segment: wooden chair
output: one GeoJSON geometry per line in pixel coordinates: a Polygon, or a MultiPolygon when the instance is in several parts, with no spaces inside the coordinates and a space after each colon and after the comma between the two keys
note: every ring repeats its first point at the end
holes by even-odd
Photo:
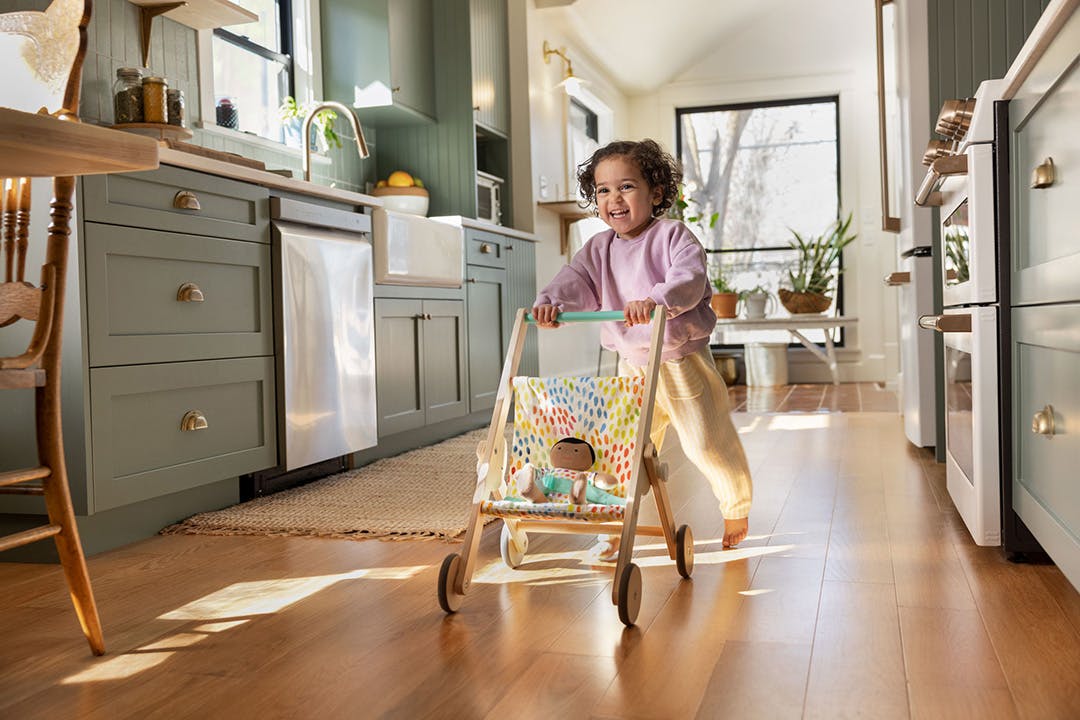
{"type": "MultiPolygon", "coordinates": [[[[78,618],[94,655],[104,654],[103,635],[72,507],[65,465],[61,427],[61,346],[69,235],[75,177],[54,177],[48,233],[30,233],[30,182],[28,178],[4,178],[0,204],[4,262],[3,281],[0,285],[0,329],[21,321],[35,324],[29,342],[21,354],[0,358],[0,390],[34,389],[38,466],[0,472],[0,493],[44,495],[48,524],[0,538],[0,551],[52,537],[55,542],[78,618]],[[30,239],[46,236],[45,258],[37,286],[26,279],[26,264],[30,239]]],[[[0,54],[6,77],[0,87],[0,106],[33,112],[48,112],[62,120],[78,122],[79,91],[91,0],[55,0],[45,12],[19,12],[0,15],[0,54]]],[[[0,176],[6,164],[0,157],[0,176]]]]}

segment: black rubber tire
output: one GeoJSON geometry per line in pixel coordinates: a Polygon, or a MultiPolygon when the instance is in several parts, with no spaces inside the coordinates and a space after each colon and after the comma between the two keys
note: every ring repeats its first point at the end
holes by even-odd
{"type": "Polygon", "coordinates": [[[693,534],[689,526],[684,524],[680,526],[677,530],[675,538],[676,544],[676,564],[678,572],[684,579],[690,579],[694,568],[694,557],[693,534]]]}
{"type": "Polygon", "coordinates": [[[452,586],[457,573],[457,568],[461,559],[459,554],[454,553],[447,556],[441,564],[438,580],[438,598],[440,607],[447,613],[455,613],[461,605],[464,596],[456,592],[452,586]]]}
{"type": "Polygon", "coordinates": [[[641,570],[633,563],[629,563],[624,569],[619,579],[618,613],[620,621],[630,628],[634,625],[640,609],[642,592],[641,570]]]}

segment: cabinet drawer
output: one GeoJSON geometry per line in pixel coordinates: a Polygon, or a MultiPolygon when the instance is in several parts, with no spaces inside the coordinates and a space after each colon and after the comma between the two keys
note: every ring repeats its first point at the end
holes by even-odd
{"type": "Polygon", "coordinates": [[[466,264],[503,268],[506,267],[505,247],[507,243],[504,237],[484,231],[468,230],[466,241],[466,264]]]}
{"type": "Polygon", "coordinates": [[[1076,470],[1080,462],[1080,386],[1075,382],[1080,364],[1080,304],[1017,308],[1013,311],[1014,441],[1014,506],[1027,525],[1067,575],[1070,562],[1076,574],[1069,576],[1073,583],[1080,583],[1080,485],[1076,470]],[[1052,414],[1053,430],[1041,435],[1034,430],[1038,412],[1048,419],[1052,414]]]}
{"type": "Polygon", "coordinates": [[[270,247],[266,245],[92,223],[85,223],[86,300],[89,360],[91,366],[177,361],[273,354],[270,264],[270,247]],[[191,301],[201,295],[202,302],[191,301]]]}
{"type": "Polygon", "coordinates": [[[91,425],[93,481],[93,513],[217,481],[277,465],[273,358],[244,358],[238,359],[91,369],[91,425]],[[187,413],[197,413],[206,420],[206,428],[182,430],[182,421],[187,413]]]}
{"type": "Polygon", "coordinates": [[[80,212],[85,220],[114,224],[265,243],[269,242],[268,189],[258,186],[164,165],[159,170],[137,173],[88,176],[84,178],[80,212]]]}
{"type": "Polygon", "coordinates": [[[1013,303],[1018,304],[1080,300],[1080,194],[1080,137],[1074,130],[1080,112],[1080,13],[1075,13],[1021,86],[1010,105],[1010,123],[1013,130],[1011,160],[1013,223],[1013,303]],[[1052,163],[1055,178],[1048,187],[1032,188],[1034,169],[1052,163]]]}

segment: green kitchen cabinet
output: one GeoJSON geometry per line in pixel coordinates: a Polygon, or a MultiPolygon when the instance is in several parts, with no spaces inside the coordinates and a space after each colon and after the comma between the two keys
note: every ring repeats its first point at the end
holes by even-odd
{"type": "Polygon", "coordinates": [[[321,15],[324,98],[339,101],[355,108],[362,121],[378,126],[391,125],[432,124],[436,116],[432,0],[325,0],[321,6],[321,15]]]}
{"type": "Polygon", "coordinates": [[[470,0],[471,62],[473,89],[472,96],[476,125],[505,138],[509,133],[509,97],[507,11],[506,0],[470,0]]]}
{"type": "Polygon", "coordinates": [[[468,410],[466,363],[465,310],[463,301],[410,298],[377,297],[374,303],[378,431],[381,438],[467,415],[468,410]]]}
{"type": "MultiPolygon", "coordinates": [[[[506,322],[506,327],[512,330],[516,312],[520,308],[531,309],[537,293],[535,243],[521,238],[505,237],[508,298],[506,322]]],[[[535,376],[539,375],[537,328],[530,328],[527,332],[522,356],[519,366],[519,375],[535,376]]]]}
{"type": "Polygon", "coordinates": [[[493,409],[495,403],[509,339],[507,274],[506,269],[469,265],[466,270],[468,321],[469,381],[469,402],[470,412],[493,409]]]}

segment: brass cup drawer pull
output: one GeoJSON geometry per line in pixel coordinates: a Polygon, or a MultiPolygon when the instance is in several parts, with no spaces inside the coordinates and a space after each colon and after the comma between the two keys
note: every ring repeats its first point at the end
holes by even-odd
{"type": "Polygon", "coordinates": [[[949,315],[925,315],[920,317],[918,321],[919,327],[944,333],[970,333],[972,329],[970,314],[953,314],[949,315]]]}
{"type": "Polygon", "coordinates": [[[205,416],[199,410],[189,410],[182,418],[180,428],[182,432],[188,432],[200,430],[208,428],[208,423],[205,416]]]}
{"type": "Polygon", "coordinates": [[[884,276],[883,281],[886,286],[896,286],[908,284],[911,282],[910,272],[906,271],[901,271],[897,272],[893,272],[884,276]]]}
{"type": "Polygon", "coordinates": [[[175,195],[173,201],[173,207],[177,209],[186,210],[201,210],[201,205],[196,195],[192,191],[182,190],[175,195]]]}
{"type": "Polygon", "coordinates": [[[1051,157],[1047,157],[1042,164],[1039,165],[1032,171],[1030,185],[1030,189],[1040,189],[1047,188],[1053,185],[1056,179],[1054,163],[1051,157]]]}
{"type": "Polygon", "coordinates": [[[488,243],[481,243],[478,251],[482,254],[490,254],[493,250],[492,244],[488,243]]]}
{"type": "Polygon", "coordinates": [[[1047,404],[1042,410],[1035,412],[1032,418],[1031,430],[1035,434],[1041,435],[1047,439],[1051,439],[1055,433],[1055,428],[1054,411],[1051,405],[1047,404]]]}
{"type": "Polygon", "coordinates": [[[198,303],[204,302],[204,295],[198,285],[191,282],[186,282],[178,288],[176,300],[179,302],[198,303]]]}

